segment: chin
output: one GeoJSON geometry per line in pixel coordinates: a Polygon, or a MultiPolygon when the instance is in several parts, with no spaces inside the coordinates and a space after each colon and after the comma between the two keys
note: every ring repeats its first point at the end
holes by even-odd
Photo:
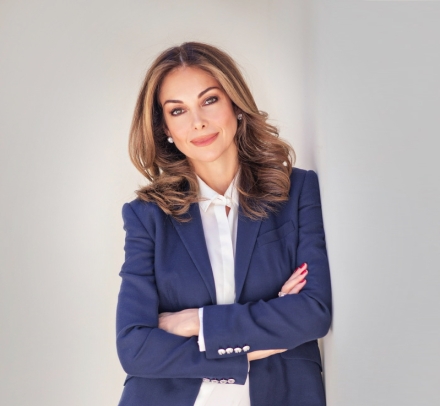
{"type": "Polygon", "coordinates": [[[201,162],[205,162],[208,163],[213,162],[220,158],[222,155],[222,153],[219,153],[215,151],[205,151],[207,152],[195,154],[191,157],[189,157],[190,159],[201,162]]]}
{"type": "Polygon", "coordinates": [[[208,157],[204,157],[197,159],[196,160],[200,162],[207,163],[211,163],[216,161],[221,156],[210,156],[208,157]]]}

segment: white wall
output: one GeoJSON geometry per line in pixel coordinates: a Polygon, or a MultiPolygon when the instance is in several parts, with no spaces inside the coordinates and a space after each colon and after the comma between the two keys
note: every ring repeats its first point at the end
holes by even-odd
{"type": "Polygon", "coordinates": [[[300,48],[299,26],[289,26],[290,17],[296,20],[295,4],[289,5],[289,17],[280,22],[270,0],[164,1],[107,1],[3,0],[0,4],[0,96],[1,228],[0,261],[1,339],[0,348],[1,390],[0,403],[9,406],[65,406],[117,404],[122,388],[124,374],[117,359],[115,347],[115,309],[120,280],[118,275],[123,259],[122,203],[132,199],[141,179],[129,161],[127,150],[127,136],[137,94],[145,71],[152,59],[166,47],[190,40],[210,42],[229,51],[245,69],[260,108],[273,112],[272,118],[291,134],[301,126],[300,101],[296,91],[302,66],[296,55],[287,45],[290,41],[300,48]],[[289,88],[289,98],[284,97],[289,88]]]}
{"type": "Polygon", "coordinates": [[[324,346],[328,406],[436,405],[439,399],[436,390],[438,355],[439,296],[436,257],[440,241],[439,186],[436,164],[437,152],[440,59],[438,54],[440,2],[331,2],[319,0],[114,1],[3,0],[0,4],[0,143],[1,181],[0,334],[1,403],[13,406],[106,405],[118,403],[124,375],[116,356],[114,317],[123,254],[122,203],[132,199],[140,179],[128,160],[127,135],[137,93],[145,71],[154,56],[164,48],[188,40],[199,40],[219,45],[231,53],[244,68],[260,108],[267,111],[298,151],[297,166],[317,169],[319,173],[334,293],[334,324],[324,346]]]}
{"type": "Polygon", "coordinates": [[[331,264],[334,301],[334,319],[331,333],[324,342],[328,406],[432,406],[440,404],[439,383],[440,341],[440,277],[438,259],[440,244],[440,181],[438,163],[440,143],[440,52],[440,2],[405,2],[313,1],[313,94],[311,103],[317,148],[315,152],[321,182],[325,224],[331,264]]]}

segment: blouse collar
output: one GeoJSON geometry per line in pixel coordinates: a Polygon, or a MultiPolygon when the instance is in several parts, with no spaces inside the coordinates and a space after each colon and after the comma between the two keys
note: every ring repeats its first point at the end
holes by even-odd
{"type": "Polygon", "coordinates": [[[199,205],[202,210],[206,212],[212,203],[217,204],[222,204],[226,206],[232,207],[233,204],[236,208],[239,203],[239,199],[238,192],[236,186],[236,182],[238,181],[238,177],[239,173],[237,173],[226,190],[224,195],[220,195],[206,184],[200,177],[196,175],[198,181],[199,187],[199,205]]]}

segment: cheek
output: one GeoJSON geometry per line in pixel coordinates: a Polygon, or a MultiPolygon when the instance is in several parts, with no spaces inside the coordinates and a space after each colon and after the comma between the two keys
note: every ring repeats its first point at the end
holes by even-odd
{"type": "Polygon", "coordinates": [[[188,124],[185,119],[185,117],[180,117],[177,119],[173,120],[169,120],[168,124],[167,122],[167,127],[170,134],[174,139],[176,141],[183,140],[185,137],[188,131],[188,124]]]}
{"type": "Polygon", "coordinates": [[[175,147],[186,156],[190,153],[186,141],[188,138],[188,133],[189,133],[187,124],[182,117],[177,120],[173,120],[168,124],[167,122],[167,127],[170,135],[173,139],[175,147]]]}
{"type": "Polygon", "coordinates": [[[228,134],[229,135],[233,137],[235,135],[237,128],[237,123],[235,115],[233,112],[229,112],[221,111],[222,112],[217,112],[214,117],[212,117],[215,122],[219,124],[219,126],[226,130],[228,134]]]}
{"type": "Polygon", "coordinates": [[[234,138],[237,131],[237,123],[234,114],[234,116],[228,118],[225,122],[225,128],[227,128],[228,134],[231,138],[231,139],[234,138]]]}

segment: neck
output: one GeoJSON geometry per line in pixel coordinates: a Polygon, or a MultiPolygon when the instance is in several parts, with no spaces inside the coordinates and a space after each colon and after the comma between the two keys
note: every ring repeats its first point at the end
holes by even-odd
{"type": "Polygon", "coordinates": [[[216,162],[204,163],[203,165],[195,164],[195,166],[193,162],[194,169],[197,175],[211,188],[219,194],[224,195],[227,189],[234,178],[238,170],[238,159],[232,163],[230,162],[226,165],[220,162],[216,162]]]}

